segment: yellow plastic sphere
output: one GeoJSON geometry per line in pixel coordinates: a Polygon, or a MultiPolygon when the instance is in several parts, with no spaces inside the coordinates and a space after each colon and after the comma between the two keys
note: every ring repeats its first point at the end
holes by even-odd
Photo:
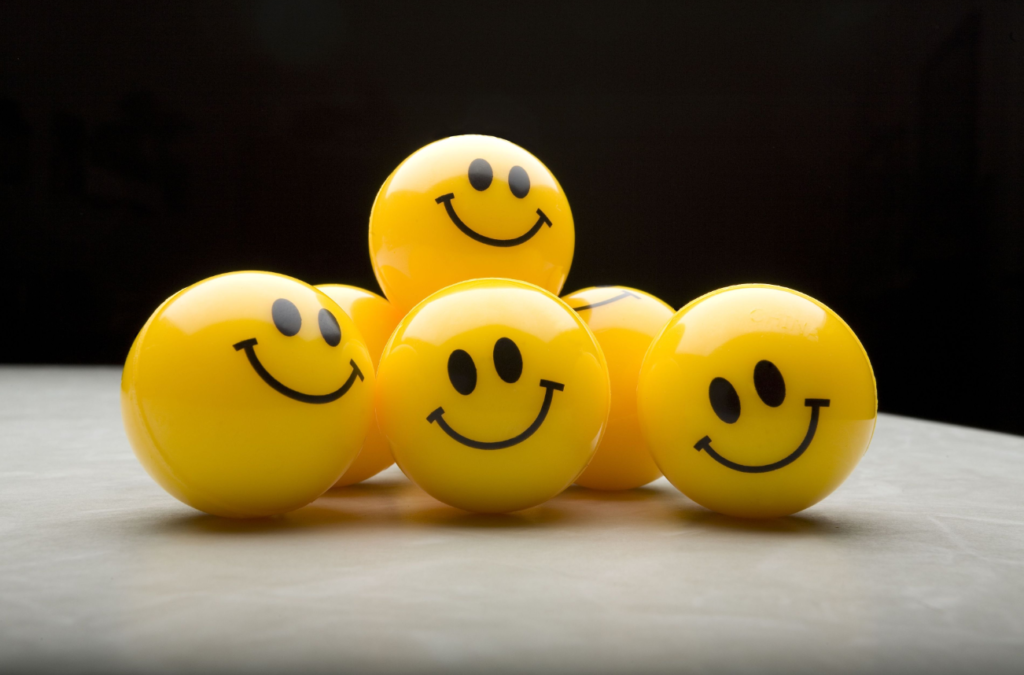
{"type": "Polygon", "coordinates": [[[468,135],[448,138],[425,146],[403,161],[385,181],[376,198],[370,217],[369,238],[370,252],[375,274],[387,298],[403,313],[436,290],[464,280],[486,277],[504,277],[531,282],[557,295],[570,269],[574,248],[574,223],[566,196],[554,176],[537,158],[513,143],[489,136],[468,135]]]}
{"type": "Polygon", "coordinates": [[[659,299],[636,289],[619,286],[607,286],[580,290],[562,298],[585,320],[599,342],[608,364],[612,391],[611,413],[605,435],[591,463],[575,482],[580,486],[602,490],[627,490],[647,484],[661,475],[642,436],[637,416],[636,387],[642,361],[654,338],[674,315],[674,309],[659,299]]]}
{"type": "Polygon", "coordinates": [[[663,474],[688,497],[711,510],[738,517],[769,518],[792,514],[813,505],[835,490],[850,474],[870,444],[877,416],[875,380],[866,352],[849,326],[827,306],[799,292],[775,286],[752,284],[721,289],[694,300],[679,311],[655,341],[642,364],[637,393],[641,427],[663,474]]]}
{"type": "MultiPolygon", "coordinates": [[[[400,313],[385,299],[374,293],[357,287],[337,284],[326,284],[315,287],[331,298],[349,315],[364,339],[375,369],[388,339],[402,317],[400,313]]],[[[386,441],[373,420],[368,431],[361,450],[353,463],[336,483],[334,487],[343,487],[363,481],[392,465],[394,461],[386,441]]]]}
{"type": "Polygon", "coordinates": [[[400,323],[382,357],[378,371],[377,418],[401,470],[428,493],[449,505],[475,512],[510,512],[543,503],[569,486],[586,467],[600,441],[608,417],[610,393],[607,364],[595,338],[577,314],[555,296],[530,284],[506,279],[482,279],[459,283],[436,293],[415,308],[400,323]]]}
{"type": "Polygon", "coordinates": [[[375,369],[356,326],[334,301],[308,284],[285,276],[262,272],[240,272],[213,277],[182,290],[163,303],[148,320],[129,351],[122,378],[122,415],[129,440],[144,469],[170,494],[190,506],[212,514],[231,517],[257,517],[283,513],[308,504],[332,486],[357,455],[371,420],[375,369]]]}

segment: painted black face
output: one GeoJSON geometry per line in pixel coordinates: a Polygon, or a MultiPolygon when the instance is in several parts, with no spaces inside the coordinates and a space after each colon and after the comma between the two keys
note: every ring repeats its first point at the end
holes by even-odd
{"type": "MultiPolygon", "coordinates": [[[[539,385],[545,389],[545,395],[540,411],[528,428],[521,433],[509,439],[491,442],[477,441],[464,436],[453,429],[444,419],[444,407],[438,407],[427,418],[428,423],[436,423],[450,437],[460,443],[469,447],[482,450],[497,450],[514,446],[532,436],[542,425],[551,407],[554,391],[564,391],[564,384],[542,379],[539,385]]],[[[523,358],[520,350],[513,340],[503,336],[494,345],[492,355],[493,364],[498,375],[505,383],[514,384],[520,379],[523,369],[523,358]]],[[[477,382],[477,368],[469,353],[461,349],[456,349],[450,354],[448,362],[448,376],[453,387],[460,395],[469,396],[475,390],[477,382]]]]}
{"type": "MultiPolygon", "coordinates": [[[[764,473],[783,468],[796,460],[807,450],[815,435],[819,419],[820,409],[830,405],[830,399],[815,399],[807,398],[804,405],[811,408],[811,415],[806,435],[798,447],[786,457],[774,463],[756,466],[740,464],[727,459],[712,448],[710,436],[705,436],[696,443],[694,448],[699,451],[703,450],[716,461],[733,470],[748,473],[764,473]]],[[[762,402],[772,408],[780,407],[786,398],[786,387],[782,373],[775,364],[767,360],[761,360],[754,367],[753,376],[755,389],[762,402]]],[[[741,413],[741,401],[735,388],[726,378],[716,377],[710,383],[708,393],[709,401],[714,412],[724,423],[733,424],[739,420],[741,413]]]]}
{"type": "MultiPolygon", "coordinates": [[[[498,239],[479,234],[463,222],[456,212],[452,202],[455,198],[455,193],[449,193],[435,198],[436,203],[443,204],[447,214],[454,225],[465,234],[478,242],[495,247],[511,247],[525,243],[538,233],[543,225],[551,227],[552,223],[540,208],[537,209],[538,221],[523,235],[509,239],[498,239]]],[[[493,184],[493,170],[489,162],[482,158],[477,158],[471,162],[467,172],[469,182],[472,188],[478,191],[487,191],[493,184]]],[[[519,166],[513,166],[509,172],[507,184],[509,189],[516,198],[523,199],[529,194],[531,184],[529,176],[525,169],[519,166]]]]}
{"type": "Polygon", "coordinates": [[[628,290],[622,290],[621,292],[607,299],[573,308],[577,312],[592,309],[610,304],[629,298],[639,299],[638,295],[628,290]]]}
{"type": "MultiPolygon", "coordinates": [[[[350,360],[352,371],[345,383],[335,391],[321,395],[307,394],[292,389],[283,384],[267,371],[260,361],[254,349],[258,343],[256,338],[250,338],[232,345],[236,351],[244,350],[249,362],[257,374],[272,388],[282,394],[297,401],[314,404],[330,403],[342,397],[352,386],[357,378],[362,381],[364,376],[354,360],[350,360]]],[[[302,323],[301,314],[294,303],[284,298],[278,298],[271,306],[271,317],[276,328],[285,336],[292,337],[299,333],[302,323]]],[[[342,336],[341,329],[336,317],[327,308],[321,308],[318,313],[318,323],[321,335],[329,346],[335,347],[340,344],[342,336]]]]}

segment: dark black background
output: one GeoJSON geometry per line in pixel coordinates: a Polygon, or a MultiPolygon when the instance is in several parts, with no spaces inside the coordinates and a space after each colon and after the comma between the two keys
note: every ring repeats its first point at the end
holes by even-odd
{"type": "Polygon", "coordinates": [[[46,3],[29,1],[0,3],[0,361],[14,363],[119,363],[148,314],[171,292],[207,276],[237,269],[271,269],[314,283],[345,282],[377,290],[367,254],[366,221],[377,187],[404,157],[434,139],[465,132],[495,134],[523,145],[550,166],[569,196],[577,225],[577,253],[565,291],[596,284],[626,284],[653,292],[675,306],[718,286],[754,281],[782,284],[810,293],[838,311],[859,334],[875,364],[882,410],[1024,433],[1024,227],[1024,3],[797,3],[751,2],[574,4],[510,2],[347,4],[317,0],[305,2],[46,3]]]}

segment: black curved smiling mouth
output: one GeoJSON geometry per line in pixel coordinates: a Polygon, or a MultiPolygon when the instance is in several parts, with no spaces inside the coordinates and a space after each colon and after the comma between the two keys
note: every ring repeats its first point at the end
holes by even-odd
{"type": "Polygon", "coordinates": [[[502,441],[488,442],[477,441],[463,436],[449,426],[443,417],[444,413],[443,407],[439,407],[426,418],[429,423],[437,422],[438,426],[450,437],[460,443],[469,447],[482,450],[497,450],[507,448],[522,442],[534,434],[540,427],[544,421],[552,403],[553,393],[556,390],[560,391],[564,390],[564,384],[542,379],[539,384],[546,389],[544,400],[537,416],[533,423],[519,435],[502,441]]]}
{"type": "Polygon", "coordinates": [[[746,473],[765,473],[782,468],[790,464],[800,457],[807,449],[813,440],[818,424],[820,408],[830,406],[830,399],[810,399],[805,399],[805,406],[812,408],[808,429],[802,442],[792,453],[783,459],[771,464],[755,466],[740,464],[727,459],[722,456],[711,447],[711,440],[710,436],[705,436],[696,443],[694,447],[697,451],[703,450],[716,461],[731,469],[746,473]]]}
{"type": "Polygon", "coordinates": [[[257,343],[257,338],[251,338],[232,345],[236,351],[244,350],[249,361],[255,371],[271,388],[288,397],[301,402],[315,404],[323,404],[332,402],[342,397],[352,386],[357,376],[361,382],[365,378],[354,360],[349,360],[353,370],[345,383],[338,389],[331,393],[320,395],[307,394],[292,389],[281,383],[266,370],[255,353],[254,347],[257,343]]]}
{"type": "Polygon", "coordinates": [[[518,237],[510,239],[496,239],[479,234],[464,223],[455,211],[451,203],[455,196],[452,192],[435,198],[436,203],[443,204],[450,219],[460,231],[478,242],[495,247],[511,247],[523,244],[539,232],[543,224],[551,227],[552,223],[540,208],[537,208],[538,220],[526,233],[518,237]]]}
{"type": "Polygon", "coordinates": [[[577,312],[592,309],[614,303],[627,298],[628,297],[639,299],[640,296],[627,290],[623,290],[618,294],[610,298],[594,303],[572,308],[577,312]]]}

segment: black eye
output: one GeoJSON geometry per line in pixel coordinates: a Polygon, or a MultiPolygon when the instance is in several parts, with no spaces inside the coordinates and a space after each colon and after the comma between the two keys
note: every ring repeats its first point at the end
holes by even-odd
{"type": "Polygon", "coordinates": [[[484,191],[490,186],[493,178],[493,172],[491,166],[486,160],[478,158],[471,163],[468,172],[469,181],[474,188],[479,191],[484,191]]]}
{"type": "Polygon", "coordinates": [[[709,398],[713,409],[717,416],[724,422],[731,424],[736,422],[740,415],[740,401],[736,391],[729,381],[723,378],[718,377],[712,380],[709,389],[709,398]]]}
{"type": "Polygon", "coordinates": [[[319,310],[318,318],[319,326],[322,335],[327,344],[333,347],[338,345],[342,339],[340,326],[335,316],[325,308],[319,310]]]}
{"type": "Polygon", "coordinates": [[[301,327],[301,316],[296,306],[291,301],[281,298],[274,301],[272,308],[272,317],[275,324],[279,331],[286,336],[293,336],[297,334],[301,327]]]}
{"type": "Polygon", "coordinates": [[[458,392],[463,395],[468,395],[472,393],[475,388],[477,380],[477,373],[475,365],[470,355],[462,349],[453,351],[448,360],[448,372],[451,383],[458,392]]]}
{"type": "Polygon", "coordinates": [[[763,402],[770,407],[777,407],[782,404],[785,398],[785,383],[782,375],[778,368],[770,361],[762,360],[755,365],[754,372],[754,382],[757,393],[763,402]]]}
{"type": "Polygon", "coordinates": [[[510,189],[514,196],[518,198],[523,198],[529,193],[530,187],[530,180],[526,171],[521,166],[513,166],[509,173],[508,180],[510,189]]]}
{"type": "Polygon", "coordinates": [[[496,343],[492,352],[496,370],[502,380],[508,383],[514,383],[520,378],[523,368],[523,362],[521,353],[514,341],[506,337],[502,337],[496,343]]]}

